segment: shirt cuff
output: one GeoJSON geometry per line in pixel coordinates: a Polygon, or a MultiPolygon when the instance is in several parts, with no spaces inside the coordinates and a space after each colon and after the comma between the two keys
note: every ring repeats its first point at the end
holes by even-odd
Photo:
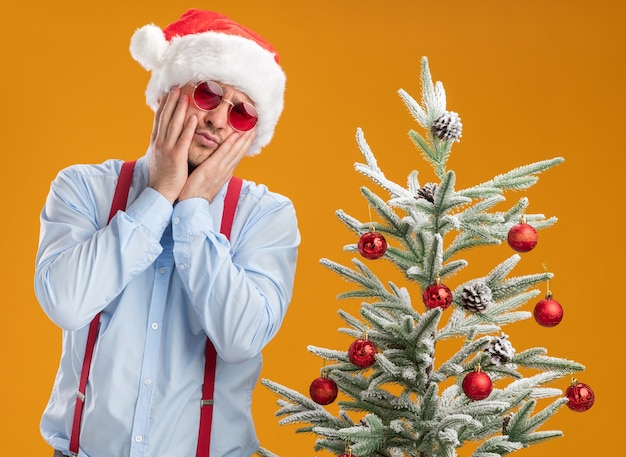
{"type": "Polygon", "coordinates": [[[172,230],[174,241],[187,241],[192,236],[197,234],[215,231],[214,223],[209,212],[209,202],[203,198],[189,198],[177,203],[174,208],[172,219],[172,230]]]}
{"type": "Polygon", "coordinates": [[[169,201],[154,189],[147,187],[129,207],[126,211],[126,215],[131,219],[142,225],[158,239],[162,237],[163,233],[170,221],[173,209],[169,201]]]}

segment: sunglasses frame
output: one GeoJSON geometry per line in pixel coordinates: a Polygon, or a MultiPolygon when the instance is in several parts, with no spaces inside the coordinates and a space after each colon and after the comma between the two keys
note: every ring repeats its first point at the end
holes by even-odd
{"type": "Polygon", "coordinates": [[[224,91],[221,85],[214,81],[208,80],[204,81],[201,81],[196,84],[192,92],[192,99],[195,106],[200,110],[206,112],[210,112],[219,108],[223,102],[229,103],[228,115],[227,119],[229,124],[234,130],[242,132],[252,130],[258,123],[258,114],[255,106],[247,102],[239,102],[235,103],[229,100],[224,97],[224,91]],[[210,83],[218,87],[221,93],[219,94],[211,91],[216,96],[220,96],[220,102],[215,108],[209,109],[202,108],[198,103],[196,99],[196,92],[201,85],[210,83]],[[231,119],[232,115],[232,111],[234,107],[239,105],[243,106],[246,113],[255,112],[255,122],[253,126],[246,130],[239,129],[234,126],[231,119]]]}

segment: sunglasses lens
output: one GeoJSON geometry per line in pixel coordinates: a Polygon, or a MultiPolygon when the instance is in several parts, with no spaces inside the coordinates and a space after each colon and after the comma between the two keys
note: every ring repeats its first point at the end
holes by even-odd
{"type": "Polygon", "coordinates": [[[233,106],[230,111],[230,123],[233,128],[240,131],[247,131],[253,129],[257,123],[258,119],[257,112],[253,105],[243,102],[245,103],[238,103],[233,106]]]}
{"type": "Polygon", "coordinates": [[[221,104],[223,93],[220,86],[213,82],[209,81],[210,82],[204,82],[198,85],[195,89],[193,95],[194,100],[199,109],[208,111],[216,109],[221,104]]]}

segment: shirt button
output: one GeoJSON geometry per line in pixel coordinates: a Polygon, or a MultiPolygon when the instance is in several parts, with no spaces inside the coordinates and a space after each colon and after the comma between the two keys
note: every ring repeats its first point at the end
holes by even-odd
{"type": "Polygon", "coordinates": [[[144,381],[144,385],[148,386],[151,385],[151,381],[152,382],[150,378],[146,378],[144,381]]]}
{"type": "Polygon", "coordinates": [[[159,270],[159,271],[161,274],[165,274],[167,272],[167,268],[165,267],[161,267],[159,270]]]}
{"type": "Polygon", "coordinates": [[[139,443],[143,441],[143,437],[141,435],[137,435],[136,437],[135,435],[135,441],[139,443]]]}
{"type": "Polygon", "coordinates": [[[180,218],[178,217],[176,217],[173,219],[173,223],[176,225],[180,223],[180,218]]]}
{"type": "Polygon", "coordinates": [[[185,264],[182,264],[179,266],[180,270],[185,270],[186,267],[185,264]]]}
{"type": "Polygon", "coordinates": [[[151,328],[154,330],[157,330],[158,328],[158,323],[155,322],[151,324],[151,328]]]}

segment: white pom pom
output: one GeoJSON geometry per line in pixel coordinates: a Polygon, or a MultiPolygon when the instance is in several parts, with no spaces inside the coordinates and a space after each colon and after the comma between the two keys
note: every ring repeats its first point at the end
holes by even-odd
{"type": "Polygon", "coordinates": [[[133,58],[138,62],[146,69],[151,71],[160,68],[162,59],[168,48],[169,44],[165,39],[163,32],[158,26],[152,24],[146,25],[138,29],[132,36],[130,44],[130,52],[133,58]]]}

